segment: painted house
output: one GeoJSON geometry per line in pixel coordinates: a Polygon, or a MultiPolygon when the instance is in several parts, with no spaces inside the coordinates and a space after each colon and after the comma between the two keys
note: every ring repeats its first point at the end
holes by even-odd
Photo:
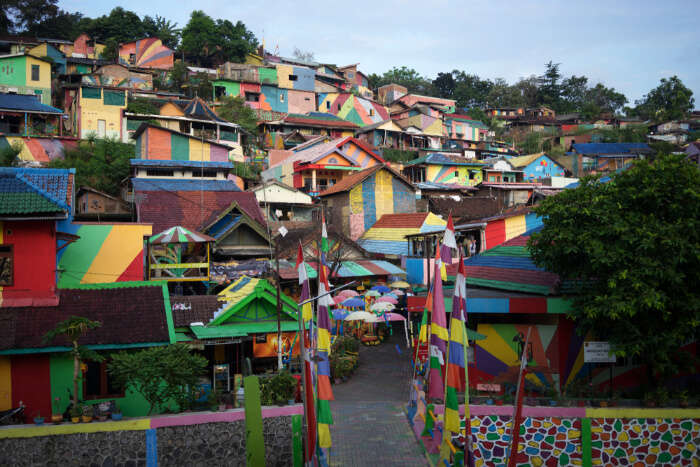
{"type": "Polygon", "coordinates": [[[135,155],[136,159],[153,160],[186,161],[217,162],[228,163],[231,147],[206,139],[200,138],[168,128],[147,123],[141,123],[132,136],[136,144],[135,155]]]}
{"type": "Polygon", "coordinates": [[[448,142],[448,146],[463,147],[471,147],[467,142],[477,142],[485,140],[488,134],[488,126],[483,123],[468,116],[454,113],[444,115],[444,124],[446,135],[448,142]]]}
{"type": "Polygon", "coordinates": [[[59,45],[59,49],[66,57],[70,57],[90,59],[100,59],[106,45],[97,43],[86,34],[84,33],[78,36],[73,43],[67,44],[63,43],[59,45]]]}
{"type": "Polygon", "coordinates": [[[361,140],[375,147],[403,149],[407,149],[406,138],[404,136],[404,130],[400,127],[391,119],[387,119],[361,128],[356,131],[356,137],[361,140]]]}
{"type": "Polygon", "coordinates": [[[546,178],[561,177],[565,177],[565,168],[542,152],[529,155],[510,158],[508,161],[512,167],[523,171],[523,180],[528,181],[539,181],[546,178]]]}
{"type": "Polygon", "coordinates": [[[115,217],[130,220],[132,212],[129,204],[118,198],[88,186],[82,186],[77,190],[76,197],[76,216],[83,218],[107,219],[115,217]]]}
{"type": "Polygon", "coordinates": [[[248,190],[254,193],[262,211],[263,211],[268,222],[271,226],[271,230],[276,231],[278,227],[283,225],[288,229],[295,227],[312,223],[313,200],[311,196],[295,188],[273,179],[248,190]]]}
{"type": "Polygon", "coordinates": [[[168,47],[164,46],[161,40],[157,38],[146,38],[135,41],[119,44],[119,63],[128,66],[147,69],[166,70],[172,69],[174,61],[174,51],[168,47]]]}
{"type": "Polygon", "coordinates": [[[331,114],[318,112],[311,112],[304,114],[281,114],[280,118],[272,121],[267,121],[262,124],[262,129],[264,141],[264,147],[274,149],[284,149],[286,137],[296,132],[308,138],[318,135],[328,136],[334,138],[351,137],[358,128],[357,124],[343,119],[331,114]]]}
{"type": "Polygon", "coordinates": [[[398,126],[402,128],[409,135],[424,139],[427,143],[427,147],[434,149],[441,149],[445,138],[443,122],[441,115],[431,115],[433,109],[428,106],[421,105],[409,109],[399,114],[392,114],[392,118],[398,126]],[[402,115],[406,115],[400,118],[394,118],[402,115]]]}
{"type": "Polygon", "coordinates": [[[0,133],[10,136],[58,136],[62,131],[61,118],[63,114],[61,110],[42,103],[34,96],[28,95],[0,93],[0,133]]]}
{"type": "Polygon", "coordinates": [[[25,420],[28,424],[40,412],[42,417],[48,417],[54,412],[53,403],[58,398],[58,412],[63,413],[69,402],[69,392],[73,393],[73,362],[68,341],[60,337],[48,344],[42,342],[43,335],[69,316],[78,316],[101,322],[102,326],[91,330],[79,340],[79,344],[102,354],[107,358],[104,362],[85,361],[78,387],[78,398],[88,404],[115,400],[125,416],[145,416],[148,412],[148,404],[142,396],[129,390],[122,392],[115,390],[109,374],[106,370],[110,352],[128,349],[139,349],[176,343],[167,287],[161,283],[127,282],[119,284],[95,284],[58,290],[56,303],[14,308],[0,313],[0,326],[4,331],[0,335],[0,410],[18,407],[21,400],[25,407],[25,420]]]}
{"type": "Polygon", "coordinates": [[[18,157],[23,161],[28,161],[30,165],[37,166],[47,163],[55,159],[64,157],[66,149],[72,149],[77,147],[78,141],[76,138],[67,136],[59,137],[55,136],[39,137],[31,137],[0,135],[0,149],[16,146],[21,148],[18,157]]]}
{"type": "Polygon", "coordinates": [[[74,179],[75,171],[62,169],[0,168],[0,307],[17,307],[47,305],[55,305],[58,299],[56,293],[56,259],[59,239],[63,238],[57,231],[57,223],[70,220],[73,213],[74,179]]]}
{"type": "Polygon", "coordinates": [[[51,84],[51,64],[48,60],[31,55],[28,51],[23,53],[4,55],[0,56],[0,92],[7,93],[33,95],[39,98],[42,104],[48,105],[52,105],[51,84]]]}
{"type": "Polygon", "coordinates": [[[53,61],[52,66],[52,70],[55,74],[60,75],[65,74],[66,68],[66,56],[57,48],[47,42],[44,42],[26,50],[27,52],[35,57],[40,58],[47,57],[53,61]]]}
{"type": "Polygon", "coordinates": [[[648,144],[644,143],[576,143],[572,145],[572,151],[578,163],[573,165],[576,170],[573,174],[576,178],[589,173],[607,173],[616,171],[627,166],[636,160],[641,159],[652,152],[648,144]]]}
{"type": "Polygon", "coordinates": [[[369,86],[369,82],[366,75],[358,69],[359,63],[340,67],[338,68],[338,72],[342,73],[349,90],[357,92],[361,96],[368,99],[373,99],[373,93],[369,86]]]}
{"type": "Polygon", "coordinates": [[[431,153],[417,159],[407,162],[404,166],[403,174],[410,179],[412,183],[422,183],[427,182],[435,184],[453,185],[457,185],[466,187],[475,186],[483,181],[483,169],[488,166],[483,162],[464,158],[459,156],[446,153],[431,153]]]}
{"type": "Polygon", "coordinates": [[[384,163],[383,159],[358,140],[351,137],[335,139],[325,143],[310,141],[291,151],[279,162],[262,173],[263,180],[276,179],[309,193],[313,196],[339,182],[351,173],[384,163]]]}
{"type": "Polygon", "coordinates": [[[514,167],[510,162],[510,158],[500,156],[493,158],[486,159],[483,161],[487,164],[483,169],[483,181],[490,183],[517,183],[523,181],[523,171],[514,167]]]}
{"type": "Polygon", "coordinates": [[[385,164],[379,164],[345,177],[318,195],[328,208],[327,217],[330,223],[340,229],[342,233],[355,241],[380,218],[385,214],[404,213],[414,213],[416,209],[416,199],[415,190],[408,180],[385,164]]]}
{"type": "Polygon", "coordinates": [[[508,120],[517,118],[521,117],[525,115],[525,108],[521,107],[500,107],[496,108],[489,108],[485,110],[486,115],[491,118],[504,119],[508,120]]]}
{"type": "Polygon", "coordinates": [[[393,113],[394,109],[393,106],[396,104],[400,104],[411,107],[417,104],[430,105],[435,105],[441,108],[448,113],[454,112],[456,107],[456,100],[436,97],[426,96],[409,93],[401,96],[391,103],[393,113]]]}
{"type": "Polygon", "coordinates": [[[318,101],[318,111],[333,114],[343,119],[354,123],[361,127],[378,123],[389,119],[389,113],[386,107],[370,99],[347,92],[333,92],[331,93],[318,93],[316,97],[318,101]]]}
{"type": "Polygon", "coordinates": [[[217,214],[203,225],[202,231],[213,238],[212,252],[218,257],[235,258],[265,257],[270,255],[271,238],[265,222],[261,222],[254,215],[259,216],[260,208],[254,213],[249,214],[248,203],[239,206],[238,202],[234,200],[230,205],[217,214]]]}
{"type": "Polygon", "coordinates": [[[441,217],[429,212],[420,213],[404,213],[384,214],[356,241],[369,252],[384,255],[391,258],[397,258],[409,255],[409,244],[406,237],[410,235],[439,231],[444,231],[446,223],[441,217]]]}
{"type": "Polygon", "coordinates": [[[398,100],[401,96],[405,95],[409,92],[406,87],[396,84],[391,84],[382,86],[377,89],[377,98],[379,102],[385,105],[388,105],[398,100]]]}
{"type": "Polygon", "coordinates": [[[81,83],[87,85],[131,89],[137,89],[141,91],[148,91],[153,90],[153,75],[149,73],[138,72],[123,65],[115,64],[110,64],[98,67],[93,73],[81,75],[81,83]]]}
{"type": "Polygon", "coordinates": [[[92,135],[100,138],[113,138],[127,143],[124,114],[127,104],[126,90],[117,88],[99,87],[84,85],[66,85],[64,89],[64,111],[70,116],[64,123],[67,130],[81,139],[85,139],[92,135]]]}

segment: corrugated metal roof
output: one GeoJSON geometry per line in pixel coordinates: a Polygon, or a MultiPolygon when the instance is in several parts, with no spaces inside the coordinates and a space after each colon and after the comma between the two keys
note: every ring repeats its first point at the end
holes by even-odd
{"type": "Polygon", "coordinates": [[[212,168],[231,169],[233,168],[233,164],[229,162],[205,161],[198,161],[166,160],[138,159],[130,159],[130,165],[136,167],[140,166],[177,167],[188,167],[209,169],[212,168]]]}
{"type": "Polygon", "coordinates": [[[240,192],[241,190],[231,180],[201,180],[158,178],[132,178],[131,180],[135,191],[168,191],[172,192],[179,191],[227,191],[240,192]]]}
{"type": "Polygon", "coordinates": [[[408,255],[408,244],[406,240],[400,241],[374,240],[369,239],[365,240],[361,239],[357,242],[366,250],[373,253],[380,253],[394,255],[408,255]]]}
{"type": "Polygon", "coordinates": [[[58,114],[62,114],[63,111],[54,107],[41,103],[37,96],[31,95],[25,95],[0,93],[0,111],[13,111],[37,113],[58,114]]]}
{"type": "Polygon", "coordinates": [[[573,145],[574,151],[580,154],[588,154],[592,155],[601,154],[612,154],[635,153],[638,151],[650,151],[650,146],[646,143],[577,143],[573,145]]]}

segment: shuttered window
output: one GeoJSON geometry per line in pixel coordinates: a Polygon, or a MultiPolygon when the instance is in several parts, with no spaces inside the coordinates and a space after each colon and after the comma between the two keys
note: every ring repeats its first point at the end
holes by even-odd
{"type": "Polygon", "coordinates": [[[82,98],[98,99],[101,98],[101,90],[102,89],[98,88],[83,87],[82,89],[81,87],[81,92],[82,98]]]}
{"type": "Polygon", "coordinates": [[[104,104],[107,105],[123,106],[125,103],[125,95],[124,91],[106,90],[104,92],[104,104]]]}

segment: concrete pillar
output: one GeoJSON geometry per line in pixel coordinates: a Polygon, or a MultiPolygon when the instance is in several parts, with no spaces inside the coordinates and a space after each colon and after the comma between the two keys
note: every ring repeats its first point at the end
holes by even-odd
{"type": "Polygon", "coordinates": [[[317,191],[316,174],[316,169],[313,169],[312,172],[312,192],[316,192],[317,191]]]}

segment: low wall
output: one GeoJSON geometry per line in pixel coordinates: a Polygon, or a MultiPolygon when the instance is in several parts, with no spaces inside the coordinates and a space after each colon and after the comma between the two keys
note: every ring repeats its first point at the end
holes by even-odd
{"type": "MultiPolygon", "coordinates": [[[[654,465],[695,466],[700,465],[700,409],[680,409],[545,407],[525,407],[523,409],[523,421],[520,431],[520,442],[516,460],[518,465],[541,466],[572,465],[592,466],[601,465],[622,465],[637,466],[654,465]]],[[[476,466],[505,465],[510,444],[510,427],[514,410],[512,406],[470,405],[472,440],[476,466]]],[[[429,454],[436,453],[441,441],[440,430],[434,429],[435,438],[421,437],[424,423],[417,412],[412,421],[415,434],[429,454]]],[[[443,406],[436,406],[435,411],[438,415],[443,413],[443,406]]],[[[464,415],[464,406],[460,406],[460,413],[464,415]]]]}
{"type": "MultiPolygon", "coordinates": [[[[25,465],[40,466],[58,465],[65,466],[143,466],[246,465],[245,413],[242,408],[227,411],[192,413],[115,421],[37,426],[31,425],[0,428],[0,465],[21,466],[25,465]]],[[[282,407],[264,407],[262,411],[267,466],[301,465],[301,430],[302,404],[282,407]]]]}

